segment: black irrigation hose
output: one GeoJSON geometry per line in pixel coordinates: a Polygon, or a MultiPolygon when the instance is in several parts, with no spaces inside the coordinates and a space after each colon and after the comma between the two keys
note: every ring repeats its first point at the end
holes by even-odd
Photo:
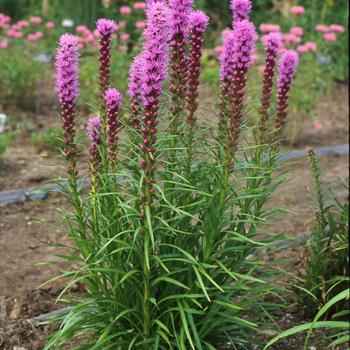
{"type": "MultiPolygon", "coordinates": [[[[48,184],[35,187],[27,189],[17,189],[0,192],[0,204],[4,205],[20,203],[24,203],[28,201],[35,200],[45,200],[50,192],[55,192],[57,193],[62,192],[62,186],[64,186],[64,182],[61,186],[57,184],[48,184]]],[[[343,144],[345,145],[332,146],[316,148],[315,151],[316,156],[320,157],[321,156],[330,154],[339,155],[345,155],[349,154],[349,144],[343,144]]],[[[278,162],[284,162],[289,160],[302,158],[307,155],[308,150],[300,150],[283,153],[278,159],[278,162]]],[[[80,187],[86,187],[88,183],[87,178],[83,178],[80,182],[80,187]]]]}

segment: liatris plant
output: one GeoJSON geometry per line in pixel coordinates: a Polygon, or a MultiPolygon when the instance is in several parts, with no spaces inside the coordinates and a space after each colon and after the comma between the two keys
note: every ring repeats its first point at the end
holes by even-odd
{"type": "Polygon", "coordinates": [[[58,95],[60,103],[60,112],[64,134],[64,151],[68,164],[68,172],[71,176],[71,177],[76,175],[76,160],[75,156],[76,148],[75,142],[76,128],[76,103],[79,92],[79,84],[78,69],[79,59],[78,44],[77,40],[73,35],[65,34],[60,39],[56,59],[56,91],[58,95]]]}
{"type": "Polygon", "coordinates": [[[266,129],[266,123],[269,118],[269,109],[271,105],[271,97],[272,89],[274,82],[275,69],[276,69],[277,56],[280,46],[281,42],[281,38],[279,33],[269,33],[266,39],[265,50],[266,54],[265,63],[263,85],[261,97],[261,107],[259,111],[260,117],[260,122],[259,127],[260,131],[261,141],[264,141],[264,133],[266,129]]]}
{"type": "Polygon", "coordinates": [[[252,334],[262,330],[267,323],[264,317],[276,305],[267,298],[275,292],[273,277],[275,273],[260,257],[271,242],[270,235],[265,226],[276,212],[265,206],[280,181],[274,171],[277,167],[277,146],[250,143],[259,127],[245,128],[245,117],[253,107],[247,108],[246,85],[251,52],[255,44],[256,36],[254,25],[246,19],[236,21],[233,31],[225,38],[226,48],[222,60],[222,107],[218,112],[226,128],[217,128],[216,121],[201,121],[198,94],[200,79],[200,60],[204,31],[209,21],[204,13],[195,11],[188,18],[189,28],[181,28],[181,37],[171,35],[180,28],[171,19],[173,15],[164,1],[147,1],[147,24],[144,34],[143,52],[133,62],[129,76],[129,101],[121,105],[119,92],[108,89],[104,95],[105,101],[96,114],[102,118],[89,123],[91,182],[88,192],[67,191],[73,203],[79,203],[75,211],[67,216],[67,232],[75,243],[67,248],[67,261],[77,261],[75,270],[64,272],[61,276],[72,279],[66,289],[79,280],[85,285],[85,292],[76,300],[71,300],[72,307],[53,319],[61,322],[59,329],[51,338],[45,349],[69,347],[80,349],[219,349],[228,345],[234,348],[248,349],[254,347],[252,334]],[[172,94],[177,93],[166,81],[168,71],[172,84],[175,66],[168,62],[168,52],[183,45],[187,36],[183,30],[189,31],[189,54],[186,77],[180,72],[180,86],[186,86],[186,108],[179,110],[179,133],[169,126],[168,115],[173,113],[172,94]],[[167,86],[173,91],[170,95],[166,90],[167,86]]]}
{"type": "Polygon", "coordinates": [[[96,24],[96,28],[98,32],[100,37],[99,54],[99,71],[100,93],[99,104],[101,109],[104,102],[104,95],[106,91],[110,84],[110,69],[111,47],[111,42],[112,34],[116,31],[117,27],[116,23],[112,20],[103,19],[99,19],[96,24]]]}

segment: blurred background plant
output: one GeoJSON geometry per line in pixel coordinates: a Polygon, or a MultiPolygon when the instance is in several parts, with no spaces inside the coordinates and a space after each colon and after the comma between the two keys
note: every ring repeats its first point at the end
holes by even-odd
{"type": "MultiPolygon", "coordinates": [[[[325,305],[328,301],[345,288],[349,286],[349,204],[347,200],[343,201],[334,195],[332,189],[328,189],[328,198],[326,197],[320,169],[314,151],[310,150],[309,155],[314,183],[314,188],[313,193],[316,193],[317,210],[315,214],[315,222],[309,239],[306,246],[305,255],[305,266],[304,287],[309,293],[301,295],[303,300],[301,304],[305,306],[305,310],[308,316],[314,317],[320,308],[325,305]]],[[[344,180],[344,184],[348,190],[348,186],[344,180]]],[[[331,316],[328,311],[328,316],[331,316]]]]}

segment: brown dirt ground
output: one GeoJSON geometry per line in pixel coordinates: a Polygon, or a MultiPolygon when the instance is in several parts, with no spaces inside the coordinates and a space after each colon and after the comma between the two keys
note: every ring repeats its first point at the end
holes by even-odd
{"type": "MultiPolygon", "coordinates": [[[[41,242],[44,241],[66,241],[62,229],[38,223],[35,219],[57,222],[59,217],[55,208],[68,205],[62,197],[51,196],[49,202],[31,202],[23,204],[0,207],[0,244],[1,248],[0,271],[0,327],[18,322],[17,328],[0,335],[0,349],[9,350],[21,346],[28,350],[42,350],[44,336],[50,331],[46,328],[37,328],[32,323],[21,322],[30,317],[59,308],[55,303],[55,299],[63,285],[59,283],[43,287],[39,286],[66,266],[39,266],[38,264],[53,257],[59,250],[41,242]]],[[[5,163],[0,166],[0,190],[35,186],[61,174],[63,170],[56,164],[62,164],[51,155],[45,159],[46,153],[36,147],[29,145],[30,135],[26,134],[23,138],[17,138],[13,145],[5,155],[5,163]]],[[[279,207],[288,207],[293,213],[270,227],[277,233],[285,233],[292,236],[301,235],[311,227],[314,209],[312,195],[312,181],[307,159],[295,161],[289,174],[289,181],[282,186],[272,203],[279,207]]],[[[322,100],[316,112],[325,127],[315,132],[313,121],[306,123],[298,145],[299,148],[303,148],[348,143],[348,89],[343,85],[337,85],[334,99],[322,100]]],[[[339,177],[349,178],[348,168],[349,160],[347,156],[330,155],[321,158],[320,162],[326,182],[332,183],[337,193],[343,198],[348,198],[348,194],[339,177]]],[[[294,308],[283,313],[279,322],[284,329],[302,321],[299,310],[294,308]]],[[[280,344],[276,349],[301,350],[302,337],[297,337],[280,344]]],[[[317,333],[315,350],[325,349],[322,333],[317,333]]],[[[290,252],[299,260],[300,249],[290,252]]],[[[48,125],[58,122],[52,116],[48,125]]]]}

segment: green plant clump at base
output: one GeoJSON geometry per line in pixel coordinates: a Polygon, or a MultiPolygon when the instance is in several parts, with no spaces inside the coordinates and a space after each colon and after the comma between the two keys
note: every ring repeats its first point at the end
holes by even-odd
{"type": "MultiPolygon", "coordinates": [[[[182,32],[171,33],[169,10],[163,2],[153,2],[148,5],[142,55],[135,58],[130,69],[128,91],[130,99],[122,103],[120,91],[110,87],[111,65],[111,38],[117,26],[113,21],[102,19],[96,24],[101,37],[99,51],[98,107],[94,107],[86,129],[90,140],[88,168],[89,188],[83,191],[80,186],[79,159],[76,146],[79,63],[78,40],[68,33],[60,38],[56,62],[56,77],[64,139],[64,153],[67,163],[67,180],[63,189],[71,203],[71,209],[60,211],[65,231],[72,241],[58,260],[75,263],[72,267],[58,276],[68,281],[58,300],[70,302],[71,307],[47,322],[59,322],[59,327],[46,344],[45,350],[62,348],[98,350],[116,349],[213,350],[222,348],[251,349],[260,345],[258,335],[272,326],[270,312],[280,307],[276,300],[280,272],[266,262],[264,255],[276,238],[266,226],[284,210],[267,205],[285,176],[277,159],[287,111],[288,93],[298,65],[298,54],[293,51],[285,52],[278,63],[277,52],[279,37],[270,36],[268,43],[271,53],[269,70],[265,76],[259,112],[245,99],[247,74],[250,66],[250,56],[258,38],[252,21],[238,21],[225,44],[226,55],[223,64],[220,96],[215,120],[209,120],[198,102],[203,38],[209,19],[203,12],[191,12],[191,31],[188,44],[182,32]],[[272,103],[272,83],[276,69],[279,73],[276,115],[270,115],[269,108],[272,103]],[[83,283],[86,291],[78,297],[65,299],[64,295],[77,282],[83,283]],[[260,114],[259,124],[251,127],[246,124],[246,116],[260,114]],[[275,122],[271,128],[267,127],[268,118],[275,122]]],[[[172,7],[173,15],[184,16],[177,7],[172,7]]]]}

